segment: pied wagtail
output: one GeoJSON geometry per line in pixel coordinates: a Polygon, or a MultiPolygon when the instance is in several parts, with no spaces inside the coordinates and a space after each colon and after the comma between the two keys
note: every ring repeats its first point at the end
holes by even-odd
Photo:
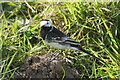
{"type": "Polygon", "coordinates": [[[90,55],[98,60],[99,60],[105,63],[104,61],[95,56],[89,52],[85,50],[82,48],[80,43],[72,39],[60,31],[54,27],[50,21],[51,20],[42,20],[40,23],[41,29],[40,34],[41,32],[41,36],[45,43],[46,43],[50,46],[60,49],[70,49],[79,50],[84,52],[90,55]]]}

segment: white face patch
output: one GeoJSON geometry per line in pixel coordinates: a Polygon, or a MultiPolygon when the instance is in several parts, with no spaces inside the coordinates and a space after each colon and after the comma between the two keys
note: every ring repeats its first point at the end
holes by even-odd
{"type": "Polygon", "coordinates": [[[47,21],[42,21],[40,22],[40,26],[48,26],[48,27],[52,26],[52,23],[51,22],[46,20],[47,21]]]}

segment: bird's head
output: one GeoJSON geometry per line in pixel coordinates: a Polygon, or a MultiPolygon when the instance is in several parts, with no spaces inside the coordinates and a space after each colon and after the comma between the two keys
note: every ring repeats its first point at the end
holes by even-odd
{"type": "Polygon", "coordinates": [[[42,20],[40,23],[41,28],[43,26],[49,27],[53,25],[52,24],[50,20],[42,20]]]}

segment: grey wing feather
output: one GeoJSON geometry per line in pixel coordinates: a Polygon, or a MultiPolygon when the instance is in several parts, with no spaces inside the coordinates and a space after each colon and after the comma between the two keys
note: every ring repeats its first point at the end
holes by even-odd
{"type": "Polygon", "coordinates": [[[52,41],[57,42],[63,42],[68,44],[81,45],[79,42],[77,42],[69,37],[65,36],[67,37],[56,37],[52,38],[52,41]]]}
{"type": "Polygon", "coordinates": [[[60,31],[54,27],[53,26],[53,31],[52,31],[48,34],[48,38],[50,41],[57,42],[63,42],[67,44],[82,45],[80,43],[72,39],[60,31]],[[58,33],[58,34],[57,35],[57,33],[58,33]],[[51,35],[52,35],[52,36],[51,37],[51,35]]]}

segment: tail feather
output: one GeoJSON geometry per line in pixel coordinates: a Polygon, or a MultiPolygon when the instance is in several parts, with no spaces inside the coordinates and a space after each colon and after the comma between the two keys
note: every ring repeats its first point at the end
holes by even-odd
{"type": "Polygon", "coordinates": [[[101,59],[97,57],[89,52],[85,50],[79,45],[75,45],[71,44],[71,46],[81,51],[86,53],[87,54],[88,54],[93,57],[97,59],[98,60],[102,61],[103,63],[107,63],[105,62],[101,59]]]}
{"type": "Polygon", "coordinates": [[[101,59],[99,58],[87,51],[80,47],[78,48],[79,50],[84,52],[97,59],[98,60],[103,61],[101,62],[106,63],[101,59]]]}

